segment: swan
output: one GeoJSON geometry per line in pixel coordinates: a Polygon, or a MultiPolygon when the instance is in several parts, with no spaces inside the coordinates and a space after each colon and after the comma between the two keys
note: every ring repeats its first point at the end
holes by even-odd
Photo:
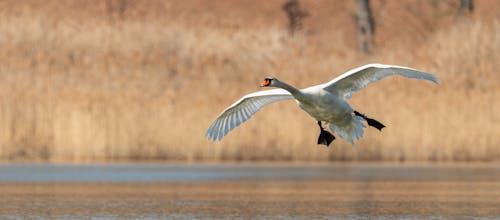
{"type": "Polygon", "coordinates": [[[298,89],[273,77],[266,77],[260,87],[278,87],[275,89],[260,91],[248,94],[244,96],[224,110],[210,126],[204,135],[210,140],[220,140],[233,129],[249,119],[262,108],[271,103],[284,100],[295,99],[299,107],[315,119],[320,129],[320,134],[317,143],[328,146],[336,138],[333,134],[329,132],[322,126],[322,122],[327,122],[331,132],[335,132],[343,139],[353,144],[355,139],[360,139],[363,135],[365,125],[363,121],[369,126],[373,127],[381,131],[385,126],[378,121],[356,111],[347,102],[354,93],[364,88],[371,83],[378,81],[388,76],[395,75],[399,75],[405,77],[426,80],[439,84],[439,80],[436,76],[407,67],[381,64],[368,64],[348,71],[326,83],[302,89],[298,89]]]}

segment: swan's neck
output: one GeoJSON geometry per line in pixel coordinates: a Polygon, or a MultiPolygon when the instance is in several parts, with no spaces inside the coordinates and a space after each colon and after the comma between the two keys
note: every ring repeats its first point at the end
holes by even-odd
{"type": "Polygon", "coordinates": [[[303,93],[298,89],[288,84],[275,79],[275,81],[274,86],[280,88],[284,89],[291,93],[296,99],[300,99],[303,95],[303,93]]]}

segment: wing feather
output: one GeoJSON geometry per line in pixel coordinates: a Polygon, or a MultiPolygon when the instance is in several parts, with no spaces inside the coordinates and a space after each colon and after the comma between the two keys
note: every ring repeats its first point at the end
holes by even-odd
{"type": "Polygon", "coordinates": [[[439,83],[439,79],[435,76],[429,73],[422,72],[411,68],[393,65],[375,64],[369,64],[351,70],[343,74],[329,82],[322,85],[324,89],[339,96],[340,97],[346,100],[351,98],[354,93],[364,88],[369,84],[380,80],[388,76],[395,75],[400,75],[408,78],[412,78],[432,81],[435,83],[439,83]]]}
{"type": "Polygon", "coordinates": [[[262,108],[267,105],[271,103],[283,100],[292,99],[293,97],[288,91],[281,89],[274,89],[270,90],[261,91],[249,94],[244,96],[222,112],[217,118],[211,125],[208,129],[205,135],[208,139],[213,140],[220,140],[232,130],[241,124],[249,119],[257,112],[262,108]]]}

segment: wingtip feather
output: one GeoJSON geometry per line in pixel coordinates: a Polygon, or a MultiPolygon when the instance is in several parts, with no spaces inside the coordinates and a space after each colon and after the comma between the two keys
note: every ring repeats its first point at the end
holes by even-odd
{"type": "Polygon", "coordinates": [[[437,77],[438,76],[432,75],[433,76],[433,80],[432,81],[436,84],[441,84],[441,80],[437,77]]]}

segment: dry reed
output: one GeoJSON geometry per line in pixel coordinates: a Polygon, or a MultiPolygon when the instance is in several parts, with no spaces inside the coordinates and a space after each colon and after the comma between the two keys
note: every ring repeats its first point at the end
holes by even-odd
{"type": "MultiPolygon", "coordinates": [[[[90,6],[78,1],[48,1],[42,5],[37,1],[3,2],[10,10],[0,12],[0,46],[0,159],[5,160],[56,161],[173,160],[193,161],[248,160],[324,161],[329,160],[436,161],[498,161],[500,157],[500,118],[498,60],[500,48],[500,24],[481,17],[463,21],[454,21],[448,16],[440,20],[432,12],[422,20],[441,21],[427,29],[416,17],[409,23],[392,21],[380,24],[377,53],[368,57],[355,54],[349,28],[322,30],[318,21],[327,17],[318,12],[320,18],[311,18],[303,33],[292,38],[288,37],[282,16],[265,14],[263,19],[241,9],[253,1],[229,2],[203,5],[193,0],[179,5],[169,2],[133,2],[115,16],[112,5],[90,6]],[[439,85],[399,78],[386,79],[356,94],[350,102],[356,109],[383,122],[388,127],[381,133],[373,129],[366,130],[365,137],[353,146],[342,140],[336,140],[330,148],[315,145],[318,125],[292,102],[279,103],[268,107],[219,142],[213,143],[203,138],[204,131],[221,110],[244,94],[258,90],[257,83],[264,76],[273,75],[302,88],[326,81],[348,69],[369,62],[378,62],[409,66],[437,74],[443,83],[439,85]],[[392,36],[392,24],[406,30],[400,38],[392,36]],[[240,14],[246,18],[234,19],[240,14]],[[178,12],[184,7],[186,13],[178,12]]],[[[280,13],[279,2],[269,3],[258,2],[256,9],[280,13]]],[[[306,1],[305,5],[312,13],[323,8],[322,1],[306,1]]],[[[350,7],[350,3],[340,3],[343,14],[350,7]]],[[[398,1],[385,6],[403,8],[398,1]]],[[[383,7],[375,5],[374,11],[383,7]]],[[[341,26],[350,26],[345,21],[341,26]]]]}

